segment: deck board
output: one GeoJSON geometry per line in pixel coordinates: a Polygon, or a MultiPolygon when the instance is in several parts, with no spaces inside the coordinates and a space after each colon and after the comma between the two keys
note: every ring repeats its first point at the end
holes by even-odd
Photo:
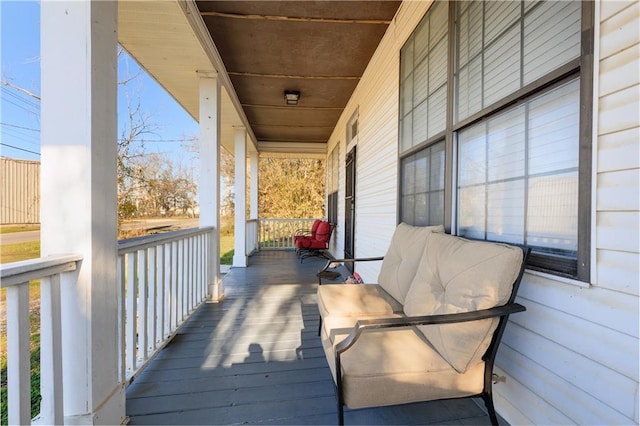
{"type": "MultiPolygon", "coordinates": [[[[262,252],[249,260],[249,267],[231,270],[224,280],[225,299],[220,303],[205,303],[191,318],[172,342],[168,344],[127,389],[127,414],[132,425],[141,424],[336,424],[336,405],[332,379],[317,332],[319,322],[315,297],[317,281],[315,274],[325,261],[307,258],[301,265],[292,252],[262,252]]],[[[345,424],[489,424],[488,416],[470,399],[410,404],[399,406],[345,411],[345,424]]]]}

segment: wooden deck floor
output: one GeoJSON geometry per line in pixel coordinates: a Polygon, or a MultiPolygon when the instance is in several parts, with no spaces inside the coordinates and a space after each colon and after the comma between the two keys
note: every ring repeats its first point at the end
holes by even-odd
{"type": "MultiPolygon", "coordinates": [[[[181,331],[127,390],[127,414],[133,424],[336,424],[336,405],[331,375],[317,334],[318,314],[316,303],[316,273],[325,261],[318,259],[307,259],[301,266],[292,252],[272,252],[251,256],[248,268],[234,269],[224,279],[225,299],[221,304],[207,303],[199,309],[181,331]]],[[[471,400],[453,400],[360,410],[346,410],[345,424],[459,424],[466,425],[489,424],[488,416],[471,400]]]]}

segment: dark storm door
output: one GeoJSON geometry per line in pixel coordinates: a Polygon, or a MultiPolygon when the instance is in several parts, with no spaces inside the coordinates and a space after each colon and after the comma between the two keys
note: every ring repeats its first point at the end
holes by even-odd
{"type": "MultiPolygon", "coordinates": [[[[344,250],[345,258],[355,258],[354,247],[355,221],[355,205],[356,183],[356,146],[346,155],[346,166],[345,213],[345,239],[344,250]]],[[[353,272],[353,263],[347,263],[346,266],[350,266],[350,271],[353,272]]]]}

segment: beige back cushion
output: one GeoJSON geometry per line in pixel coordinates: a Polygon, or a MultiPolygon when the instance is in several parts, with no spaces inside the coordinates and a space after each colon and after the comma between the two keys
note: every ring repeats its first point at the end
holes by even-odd
{"type": "Polygon", "coordinates": [[[442,225],[438,226],[418,227],[400,223],[397,227],[392,237],[389,248],[384,257],[378,278],[378,284],[400,303],[404,303],[405,298],[414,277],[422,256],[428,235],[434,232],[444,233],[444,229],[442,225]]]}
{"type": "MultiPolygon", "coordinates": [[[[407,295],[404,306],[405,315],[412,316],[455,313],[473,311],[503,305],[508,301],[512,290],[512,285],[518,276],[524,253],[520,248],[494,243],[467,240],[445,234],[433,234],[427,241],[422,259],[407,295]]],[[[498,323],[498,318],[452,324],[420,326],[419,328],[440,354],[453,368],[462,373],[480,361],[490,343],[492,335],[498,323]]]]}

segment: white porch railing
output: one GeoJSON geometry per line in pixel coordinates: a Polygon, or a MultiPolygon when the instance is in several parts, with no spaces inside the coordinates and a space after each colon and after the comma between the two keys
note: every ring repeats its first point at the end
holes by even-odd
{"type": "Polygon", "coordinates": [[[122,383],[129,383],[136,374],[169,340],[184,322],[208,296],[208,284],[212,271],[211,261],[214,233],[212,228],[197,228],[152,236],[120,241],[118,252],[118,271],[120,350],[121,360],[120,371],[122,383]]]}
{"type": "Polygon", "coordinates": [[[259,223],[258,219],[251,219],[246,222],[246,253],[247,257],[256,251],[259,250],[258,239],[258,229],[259,223]]]}
{"type": "Polygon", "coordinates": [[[60,295],[61,281],[71,286],[78,280],[74,273],[82,259],[82,255],[60,255],[0,265],[1,288],[6,288],[6,299],[8,416],[9,424],[31,424],[30,341],[29,295],[29,280],[40,279],[40,388],[41,400],[39,422],[43,424],[63,424],[62,352],[61,321],[62,303],[60,295]]]}
{"type": "MultiPolygon", "coordinates": [[[[212,275],[212,264],[214,227],[179,231],[155,236],[119,241],[117,269],[118,284],[120,383],[128,384],[135,375],[169,340],[185,321],[208,296],[208,284],[212,275]]],[[[62,336],[61,313],[65,307],[61,296],[61,282],[65,286],[75,285],[82,256],[78,254],[56,256],[0,265],[1,288],[6,289],[8,424],[31,424],[29,281],[40,278],[40,378],[41,412],[37,419],[39,424],[64,424],[62,374],[62,336]]]]}
{"type": "Polygon", "coordinates": [[[298,218],[294,219],[259,219],[259,245],[260,249],[281,249],[283,250],[295,248],[293,237],[295,232],[302,229],[306,230],[310,229],[315,219],[313,218],[301,219],[298,218]]]}

